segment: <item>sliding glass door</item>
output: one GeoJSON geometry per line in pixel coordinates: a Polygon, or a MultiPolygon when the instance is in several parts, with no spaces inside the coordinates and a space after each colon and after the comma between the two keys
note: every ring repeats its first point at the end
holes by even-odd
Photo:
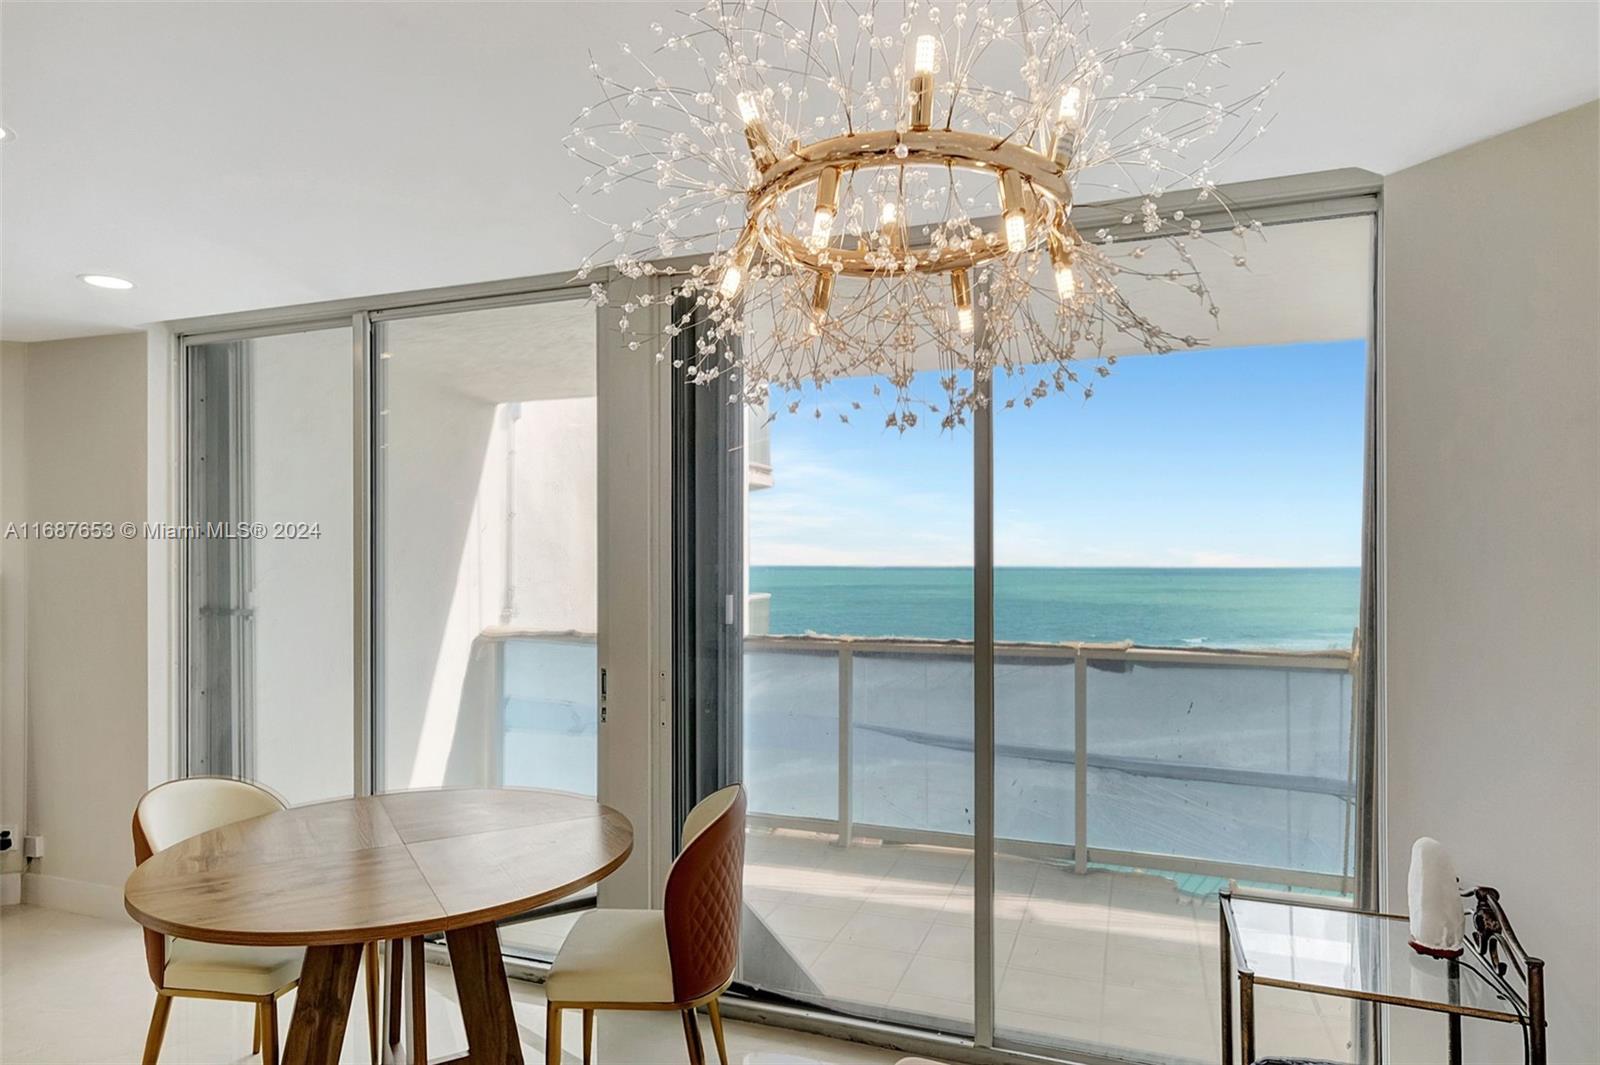
{"type": "MultiPolygon", "coordinates": [[[[1108,347],[1105,381],[1083,366],[1095,389],[1024,404],[1039,382],[1027,368],[992,382],[993,406],[975,428],[884,430],[880,381],[844,380],[804,396],[793,414],[751,410],[746,441],[744,641],[740,735],[751,813],[743,983],[754,990],[864,1018],[909,1024],[1018,1050],[1188,1061],[1214,1060],[1218,1045],[1216,891],[1228,886],[1352,897],[1360,884],[1359,841],[1370,804],[1357,787],[1369,703],[1360,697],[1370,426],[1373,222],[1363,215],[1269,227],[1247,270],[1209,248],[1192,248],[1225,315],[1219,327],[1176,286],[1151,313],[1210,344],[1167,356],[1108,347]]],[[[1268,1045],[1340,1061],[1358,1044],[1352,1010],[1283,996],[1258,1004],[1268,1045]]],[[[794,397],[778,392],[766,407],[786,412],[794,397]]],[[[1171,253],[1152,244],[1145,268],[1171,253]]]]}
{"type": "Polygon", "coordinates": [[[968,1035],[973,1025],[973,592],[972,451],[966,434],[884,433],[877,398],[889,385],[880,379],[863,378],[835,384],[814,400],[812,416],[757,417],[748,500],[748,601],[744,659],[744,774],[751,811],[746,880],[750,906],[742,978],[752,987],[870,1017],[968,1035]]]}
{"type": "Polygon", "coordinates": [[[293,803],[352,794],[355,760],[353,605],[353,331],[346,325],[207,342],[189,347],[186,362],[186,519],[180,530],[187,600],[184,613],[185,683],[184,750],[188,773],[240,776],[264,782],[293,803]]]}
{"type": "MultiPolygon", "coordinates": [[[[507,305],[474,305],[382,316],[374,323],[376,439],[374,533],[375,727],[377,790],[446,786],[525,785],[596,795],[598,756],[597,609],[597,407],[595,311],[586,301],[569,299],[507,305]]],[[[559,944],[571,918],[506,928],[506,948],[547,955],[559,944]]]]}
{"type": "MultiPolygon", "coordinates": [[[[598,405],[595,310],[582,289],[354,313],[338,324],[185,340],[186,524],[177,533],[185,563],[186,772],[240,776],[261,782],[298,803],[374,790],[481,785],[542,786],[593,796],[598,792],[598,405]]],[[[572,917],[557,916],[506,930],[506,948],[546,956],[558,945],[572,917]]],[[[593,892],[566,905],[592,905],[593,892]]]]}
{"type": "MultiPolygon", "coordinates": [[[[996,1041],[1023,1047],[1082,1046],[1102,1053],[1201,1061],[1215,1059],[1219,1040],[1216,892],[1230,884],[1340,896],[1356,889],[1355,691],[1361,594],[1372,237],[1369,219],[1273,226],[1251,273],[1204,261],[1228,315],[1212,346],[1160,357],[1127,350],[1091,400],[998,411],[994,419],[996,711],[996,946],[995,975],[996,1041]]],[[[1335,1061],[1351,1052],[1351,1010],[1285,994],[1265,1005],[1280,1051],[1335,1061]]]]}

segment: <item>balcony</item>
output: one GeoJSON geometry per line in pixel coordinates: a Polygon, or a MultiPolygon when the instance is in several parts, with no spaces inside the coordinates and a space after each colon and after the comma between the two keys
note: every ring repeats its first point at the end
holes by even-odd
{"type": "MultiPolygon", "coordinates": [[[[1352,653],[1250,652],[1147,648],[1123,644],[1001,644],[996,645],[996,832],[1000,851],[1074,865],[1128,866],[1345,894],[1352,888],[1352,653]]],[[[955,641],[768,636],[745,641],[745,776],[753,809],[767,826],[833,832],[846,845],[858,834],[890,842],[970,847],[973,828],[972,644],[955,641]]]]}
{"type": "MultiPolygon", "coordinates": [[[[1067,1045],[1160,1059],[1213,1060],[1218,1046],[1216,891],[1230,880],[1264,888],[1343,895],[1353,890],[1352,653],[1230,652],[1076,644],[996,646],[995,1026],[1002,1041],[1047,1050],[1067,1045]]],[[[752,802],[746,880],[750,910],[741,980],[765,991],[866,1017],[965,1034],[973,1029],[973,645],[960,642],[762,635],[745,639],[744,774],[752,802]]],[[[532,785],[594,760],[593,639],[509,634],[501,646],[501,780],[532,785]]],[[[1354,1018],[1345,1004],[1283,994],[1260,1003],[1262,1046],[1338,1060],[1351,1056],[1354,1018]]],[[[538,949],[558,944],[570,917],[507,931],[507,941],[538,949]]]]}

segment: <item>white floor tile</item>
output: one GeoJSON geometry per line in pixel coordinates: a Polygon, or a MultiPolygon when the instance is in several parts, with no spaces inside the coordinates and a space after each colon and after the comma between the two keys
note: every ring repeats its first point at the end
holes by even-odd
{"type": "Polygon", "coordinates": [[[835,938],[837,943],[878,948],[915,954],[921,947],[933,925],[931,918],[907,919],[868,911],[864,909],[851,917],[835,938]]]}
{"type": "Polygon", "coordinates": [[[834,940],[809,967],[814,977],[832,994],[834,987],[863,986],[882,989],[881,1002],[887,1000],[906,973],[914,957],[913,953],[858,946],[834,940]]]}
{"type": "Polygon", "coordinates": [[[833,908],[821,908],[808,904],[800,905],[791,900],[775,907],[765,920],[770,931],[782,938],[791,935],[807,938],[832,940],[849,921],[853,913],[848,910],[833,908]]]}
{"type": "MultiPolygon", "coordinates": [[[[154,993],[145,970],[140,930],[130,922],[111,922],[28,907],[8,907],[0,915],[0,1061],[30,1065],[139,1062],[154,993]]],[[[212,1065],[260,1060],[249,1055],[251,1020],[248,1006],[181,999],[174,1004],[161,1057],[162,1065],[212,1065]]],[[[902,1055],[857,1044],[728,1020],[726,1030],[731,1060],[738,1065],[891,1065],[902,1055]]],[[[685,1061],[683,1034],[678,1018],[666,1013],[600,1013],[596,1025],[596,1065],[685,1061]]],[[[432,1055],[444,1056],[465,1051],[449,968],[432,964],[428,967],[428,1014],[432,1055]]],[[[544,1004],[540,985],[514,979],[510,984],[526,1060],[543,1061],[544,1004]]],[[[364,1023],[350,1024],[340,1060],[350,1065],[365,1065],[370,1060],[364,1023]]],[[[581,1025],[571,1022],[563,1028],[563,1064],[574,1065],[581,1060],[581,1025]]],[[[285,1032],[293,1001],[292,994],[281,1001],[285,1032]]],[[[702,1036],[710,1048],[710,1027],[702,1020],[702,1036]]]]}
{"type": "Polygon", "coordinates": [[[1029,1012],[1098,1023],[1101,1019],[1102,984],[1097,980],[1073,978],[1011,967],[1006,969],[999,982],[996,1002],[1010,1008],[1025,1009],[1029,1012]]]}

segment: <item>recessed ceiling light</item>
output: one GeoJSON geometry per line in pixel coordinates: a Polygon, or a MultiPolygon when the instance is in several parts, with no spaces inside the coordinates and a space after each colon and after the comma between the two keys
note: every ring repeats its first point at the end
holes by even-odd
{"type": "Polygon", "coordinates": [[[83,274],[78,276],[80,280],[89,285],[101,288],[119,290],[126,290],[134,287],[132,282],[115,276],[95,274],[83,274]]]}
{"type": "Polygon", "coordinates": [[[0,142],[9,142],[15,139],[16,135],[9,127],[0,126],[0,142]]]}

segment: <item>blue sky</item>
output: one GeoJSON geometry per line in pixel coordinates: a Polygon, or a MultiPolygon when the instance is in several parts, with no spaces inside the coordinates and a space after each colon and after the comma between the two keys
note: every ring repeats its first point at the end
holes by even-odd
{"type": "MultiPolygon", "coordinates": [[[[1366,342],[1355,340],[1123,358],[1089,399],[1058,393],[1029,410],[998,411],[995,424],[996,563],[1000,565],[1073,566],[1318,566],[1359,564],[1366,342]]],[[[969,430],[940,433],[935,420],[903,435],[882,429],[887,410],[868,380],[836,382],[823,393],[823,417],[782,413],[771,425],[775,485],[750,496],[750,563],[757,565],[970,565],[972,543],[972,438],[969,430]],[[836,416],[854,400],[864,407],[846,426],[836,416]]],[[[1002,381],[996,396],[1010,395],[1002,381]]]]}

